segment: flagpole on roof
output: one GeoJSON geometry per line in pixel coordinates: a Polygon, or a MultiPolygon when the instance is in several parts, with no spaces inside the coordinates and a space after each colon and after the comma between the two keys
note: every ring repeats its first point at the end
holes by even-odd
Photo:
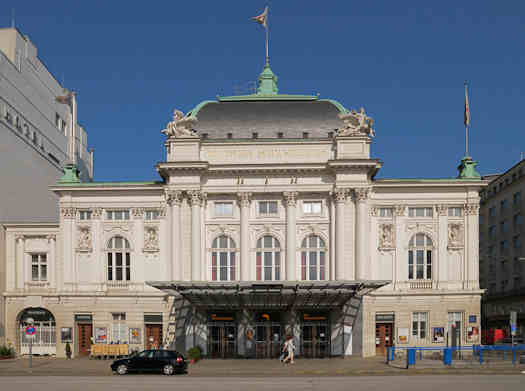
{"type": "Polygon", "coordinates": [[[468,131],[470,123],[470,112],[468,96],[468,82],[466,81],[464,82],[465,92],[465,103],[464,114],[465,136],[465,141],[466,139],[465,146],[465,157],[469,157],[469,150],[468,131]]]}

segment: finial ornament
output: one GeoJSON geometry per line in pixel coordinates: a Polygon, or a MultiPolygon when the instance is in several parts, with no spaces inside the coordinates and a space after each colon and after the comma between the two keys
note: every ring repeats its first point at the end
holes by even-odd
{"type": "Polygon", "coordinates": [[[343,120],[344,126],[337,130],[337,136],[342,137],[362,136],[375,137],[375,132],[373,128],[373,119],[367,116],[363,107],[358,114],[354,109],[348,113],[339,114],[339,118],[343,120]]]}
{"type": "Polygon", "coordinates": [[[183,112],[176,109],[175,108],[172,121],[168,123],[167,128],[161,131],[161,132],[169,137],[180,138],[197,138],[199,137],[193,127],[197,121],[197,118],[194,116],[185,116],[183,112]]]}

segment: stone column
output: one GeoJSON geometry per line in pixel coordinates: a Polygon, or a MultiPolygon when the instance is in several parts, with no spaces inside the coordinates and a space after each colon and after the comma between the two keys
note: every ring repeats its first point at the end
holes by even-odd
{"type": "Polygon", "coordinates": [[[437,281],[437,288],[439,289],[443,288],[443,282],[448,281],[447,252],[447,242],[448,234],[447,219],[448,207],[445,205],[436,205],[435,210],[438,217],[438,236],[439,240],[438,243],[434,243],[438,256],[432,260],[433,264],[433,273],[432,280],[437,281]],[[437,258],[438,265],[435,264],[437,258]]]}
{"type": "Polygon", "coordinates": [[[369,193],[369,188],[355,188],[354,193],[356,205],[356,212],[355,245],[356,249],[355,272],[355,279],[360,280],[368,279],[368,265],[370,261],[368,253],[368,210],[367,201],[369,193]]]}
{"type": "Polygon", "coordinates": [[[50,288],[57,288],[56,283],[56,263],[57,265],[56,258],[56,234],[50,234],[46,237],[50,246],[50,252],[49,250],[50,255],[47,261],[48,273],[48,282],[50,288]]]}
{"type": "Polygon", "coordinates": [[[345,280],[345,254],[344,249],[345,245],[344,228],[344,220],[345,204],[348,190],[343,188],[336,188],[333,194],[336,207],[335,220],[335,280],[345,280]]]}
{"type": "Polygon", "coordinates": [[[476,202],[465,204],[464,208],[464,212],[466,219],[466,235],[463,235],[466,239],[464,255],[464,260],[466,263],[466,274],[465,278],[467,285],[465,286],[471,289],[479,289],[479,211],[480,205],[476,202]]]}
{"type": "Polygon", "coordinates": [[[104,290],[104,286],[107,279],[106,270],[107,254],[103,251],[105,245],[103,235],[102,225],[101,221],[103,212],[101,208],[93,208],[91,213],[92,225],[93,256],[94,256],[97,274],[97,281],[100,285],[98,286],[97,290],[101,291],[104,290]]]}
{"type": "Polygon", "coordinates": [[[242,192],[237,194],[239,199],[240,209],[240,242],[241,254],[240,261],[237,266],[240,267],[240,276],[242,281],[248,281],[252,279],[252,262],[250,258],[249,222],[249,210],[251,193],[247,192],[242,192]]]}
{"type": "Polygon", "coordinates": [[[296,223],[296,206],[297,192],[284,192],[284,194],[286,205],[286,256],[285,279],[288,280],[293,281],[297,280],[296,273],[296,223]]]}
{"type": "Polygon", "coordinates": [[[181,216],[180,212],[182,200],[182,191],[167,189],[165,192],[166,201],[171,211],[170,215],[171,219],[170,223],[171,229],[171,235],[167,235],[169,243],[171,242],[170,252],[168,256],[168,262],[171,268],[171,274],[169,278],[173,280],[182,280],[183,278],[181,255],[180,248],[181,250],[181,237],[180,222],[181,216]]]}
{"type": "Polygon", "coordinates": [[[193,281],[199,281],[203,280],[201,273],[201,262],[202,264],[201,255],[201,213],[202,195],[200,191],[196,190],[188,191],[189,200],[191,205],[191,258],[192,262],[191,267],[191,277],[193,281]]]}

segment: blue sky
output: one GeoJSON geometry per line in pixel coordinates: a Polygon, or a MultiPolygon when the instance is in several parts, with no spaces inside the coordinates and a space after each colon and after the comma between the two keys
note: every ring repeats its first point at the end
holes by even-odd
{"type": "Polygon", "coordinates": [[[279,76],[279,88],[282,93],[318,93],[324,98],[336,99],[349,109],[363,107],[375,120],[376,135],[372,147],[372,155],[385,161],[379,177],[450,177],[456,175],[456,167],[464,152],[463,101],[463,81],[470,80],[472,124],[470,150],[482,175],[504,171],[519,161],[521,152],[525,152],[524,70],[525,2],[480,0],[396,1],[236,1],[35,1],[3,0],[0,26],[10,26],[10,9],[15,8],[17,27],[37,45],[40,57],[55,76],[69,88],[78,90],[79,120],[87,129],[90,146],[95,148],[95,180],[158,180],[154,164],[165,159],[161,130],[170,119],[174,108],[187,111],[203,100],[234,93],[234,87],[254,81],[262,69],[264,58],[264,29],[249,19],[270,5],[270,53],[272,69],[279,76]]]}

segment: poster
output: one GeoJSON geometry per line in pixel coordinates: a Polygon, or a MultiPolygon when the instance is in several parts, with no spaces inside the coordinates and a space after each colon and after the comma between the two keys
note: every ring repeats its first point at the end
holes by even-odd
{"type": "Polygon", "coordinates": [[[107,343],[107,328],[105,327],[96,327],[95,330],[95,343],[99,344],[102,343],[107,343]]]}
{"type": "Polygon", "coordinates": [[[476,326],[469,326],[467,330],[467,342],[477,342],[479,337],[479,328],[476,326]]]}
{"type": "Polygon", "coordinates": [[[469,315],[469,323],[476,323],[477,321],[477,316],[475,315],[469,315]]]}
{"type": "Polygon", "coordinates": [[[72,328],[70,327],[62,327],[61,330],[61,342],[63,343],[72,342],[72,328]]]}
{"type": "Polygon", "coordinates": [[[407,328],[398,328],[398,339],[399,343],[408,343],[409,329],[407,328]]]}
{"type": "Polygon", "coordinates": [[[130,344],[139,344],[142,342],[141,339],[141,329],[139,328],[130,328],[129,331],[129,336],[130,344]]]}
{"type": "Polygon", "coordinates": [[[443,343],[444,341],[444,327],[435,327],[431,330],[433,330],[432,335],[432,342],[435,343],[443,343]]]}

